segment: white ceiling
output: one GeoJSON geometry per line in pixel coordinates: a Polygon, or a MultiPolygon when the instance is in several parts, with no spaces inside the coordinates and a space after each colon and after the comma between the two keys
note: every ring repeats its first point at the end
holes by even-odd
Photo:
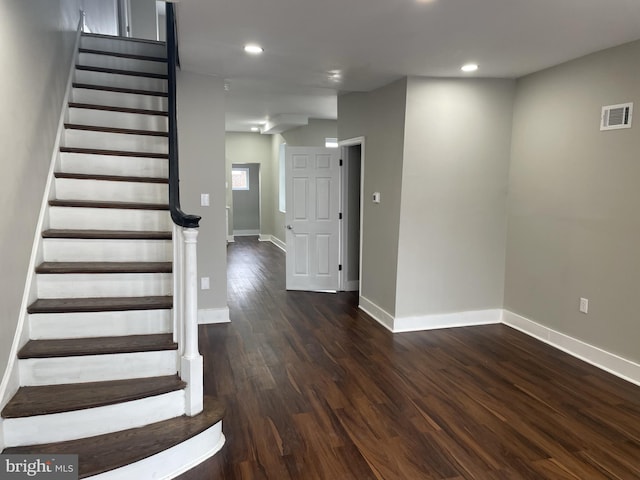
{"type": "Polygon", "coordinates": [[[460,66],[468,62],[479,63],[480,69],[472,75],[482,77],[518,77],[590,53],[640,38],[640,0],[215,0],[182,0],[177,8],[182,69],[218,76],[228,81],[229,90],[226,94],[227,131],[247,131],[258,122],[279,114],[303,114],[313,118],[337,118],[337,93],[348,91],[368,91],[407,75],[442,76],[463,76],[460,66]],[[244,53],[243,46],[248,42],[260,43],[266,51],[258,58],[244,53]],[[341,70],[344,76],[339,84],[328,79],[328,71],[341,70]]]}

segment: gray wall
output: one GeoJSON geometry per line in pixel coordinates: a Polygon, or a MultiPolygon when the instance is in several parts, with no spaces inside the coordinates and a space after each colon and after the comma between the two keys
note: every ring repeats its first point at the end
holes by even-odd
{"type": "Polygon", "coordinates": [[[63,99],[69,72],[79,18],[80,3],[73,0],[3,0],[0,4],[0,49],[4,72],[0,77],[0,143],[4,151],[3,173],[0,177],[0,204],[3,208],[4,219],[0,224],[0,327],[0,373],[5,371],[19,315],[31,251],[62,107],[63,99]]]}
{"type": "Polygon", "coordinates": [[[227,304],[226,271],[226,243],[225,152],[224,83],[222,79],[183,71],[179,71],[177,79],[178,95],[177,99],[179,134],[181,194],[182,207],[185,212],[202,216],[198,241],[198,277],[210,277],[211,281],[210,290],[199,290],[199,309],[225,308],[227,304]],[[200,207],[200,193],[210,193],[210,207],[200,207]]]}
{"type": "Polygon", "coordinates": [[[366,94],[360,93],[345,94],[338,98],[338,135],[340,140],[361,136],[365,137],[363,232],[361,295],[394,316],[396,308],[396,286],[398,251],[398,242],[405,128],[405,112],[407,88],[406,78],[366,94]],[[374,204],[369,200],[376,191],[381,193],[381,204],[374,204]]]}
{"type": "Polygon", "coordinates": [[[260,231],[260,164],[254,163],[248,163],[246,164],[233,164],[233,167],[249,168],[249,190],[233,190],[232,194],[233,198],[233,215],[234,231],[245,231],[249,230],[260,231]]]}
{"type": "Polygon", "coordinates": [[[337,138],[337,120],[310,119],[308,125],[289,130],[281,134],[287,145],[294,146],[325,147],[325,138],[337,138]]]}
{"type": "Polygon", "coordinates": [[[636,305],[640,287],[640,187],[640,136],[637,118],[631,129],[599,132],[601,106],[633,101],[637,110],[640,106],[640,41],[588,56],[523,78],[518,81],[514,115],[505,284],[505,308],[558,331],[570,335],[636,362],[640,361],[640,327],[636,305]],[[580,296],[590,300],[588,315],[580,314],[578,308],[580,296]]]}
{"type": "MultiPolygon", "coordinates": [[[[396,316],[400,317],[501,308],[503,300],[507,187],[511,132],[511,123],[515,82],[510,80],[442,79],[410,77],[408,81],[398,258],[396,316]]],[[[367,144],[367,166],[368,170],[369,148],[367,144]]]]}

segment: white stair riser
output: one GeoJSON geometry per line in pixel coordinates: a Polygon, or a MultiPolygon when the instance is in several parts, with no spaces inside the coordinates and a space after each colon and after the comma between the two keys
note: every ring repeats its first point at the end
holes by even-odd
{"type": "Polygon", "coordinates": [[[78,88],[72,89],[72,102],[130,108],[152,110],[167,111],[168,105],[168,101],[166,97],[115,92],[78,88]]]}
{"type": "Polygon", "coordinates": [[[80,108],[69,108],[69,122],[84,125],[90,125],[110,127],[158,131],[168,131],[168,121],[166,116],[141,114],[80,108]]]}
{"type": "Polygon", "coordinates": [[[154,42],[146,42],[134,41],[121,38],[116,38],[92,37],[82,36],[80,44],[81,48],[122,53],[159,57],[166,56],[166,46],[160,43],[154,42]]]}
{"type": "Polygon", "coordinates": [[[68,262],[79,261],[162,261],[172,261],[173,254],[171,240],[97,240],[69,239],[56,239],[46,238],[43,242],[44,261],[68,262]]]}
{"type": "Polygon", "coordinates": [[[113,56],[108,55],[84,53],[80,53],[78,65],[92,66],[132,71],[154,73],[166,75],[167,71],[167,62],[152,61],[113,56]]]}
{"type": "Polygon", "coordinates": [[[181,390],[138,400],[100,407],[53,414],[11,419],[4,419],[5,444],[9,447],[64,441],[93,436],[139,427],[176,417],[184,414],[184,390],[181,390]]]}
{"type": "Polygon", "coordinates": [[[75,229],[108,230],[155,231],[172,231],[172,223],[168,211],[142,210],[107,209],[64,207],[50,207],[49,212],[50,229],[75,229]]]}
{"type": "Polygon", "coordinates": [[[168,273],[134,273],[130,274],[37,274],[37,286],[38,298],[42,299],[63,298],[125,297],[164,296],[172,294],[172,275],[168,273]]]}
{"type": "Polygon", "coordinates": [[[139,152],[160,153],[164,154],[168,153],[168,137],[156,136],[91,131],[71,129],[66,129],[65,135],[64,145],[68,147],[75,147],[139,152]]]}
{"type": "Polygon", "coordinates": [[[156,203],[168,203],[168,184],[112,181],[57,178],[55,181],[57,199],[63,199],[109,201],[156,203]]]}
{"type": "Polygon", "coordinates": [[[173,375],[177,373],[177,351],[173,350],[160,351],[67,357],[55,358],[36,358],[19,360],[20,386],[38,386],[56,384],[80,383],[173,375]]]}
{"type": "Polygon", "coordinates": [[[171,310],[149,310],[114,312],[88,312],[45,314],[29,314],[29,338],[34,340],[76,338],[119,336],[153,334],[170,333],[173,327],[171,310]]]}
{"type": "Polygon", "coordinates": [[[80,173],[109,175],[140,176],[164,178],[168,178],[168,160],[163,159],[140,157],[125,157],[105,155],[84,154],[72,153],[60,153],[60,171],[68,173],[80,173]]]}
{"type": "Polygon", "coordinates": [[[76,69],[75,74],[75,82],[96,85],[116,87],[136,89],[167,92],[167,81],[164,79],[151,78],[139,76],[115,74],[81,70],[76,69]]]}

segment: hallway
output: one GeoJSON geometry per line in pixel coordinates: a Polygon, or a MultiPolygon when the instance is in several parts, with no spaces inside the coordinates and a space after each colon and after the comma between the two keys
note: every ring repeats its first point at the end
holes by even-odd
{"type": "Polygon", "coordinates": [[[495,325],[393,335],[357,309],[356,293],[324,294],[284,291],[284,254],[271,243],[260,243],[253,237],[240,237],[228,247],[229,306],[232,324],[200,326],[200,348],[205,360],[205,393],[217,395],[228,407],[222,426],[228,442],[217,456],[181,476],[181,480],[264,479],[275,480],[536,479],[640,479],[640,389],[503,325],[495,325]]]}

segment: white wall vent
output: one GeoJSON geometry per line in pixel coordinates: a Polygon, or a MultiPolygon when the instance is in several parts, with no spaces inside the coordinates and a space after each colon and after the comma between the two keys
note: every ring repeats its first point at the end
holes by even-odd
{"type": "Polygon", "coordinates": [[[625,128],[629,128],[631,127],[633,103],[624,103],[626,104],[611,105],[602,107],[601,123],[600,130],[608,130],[625,128]]]}

